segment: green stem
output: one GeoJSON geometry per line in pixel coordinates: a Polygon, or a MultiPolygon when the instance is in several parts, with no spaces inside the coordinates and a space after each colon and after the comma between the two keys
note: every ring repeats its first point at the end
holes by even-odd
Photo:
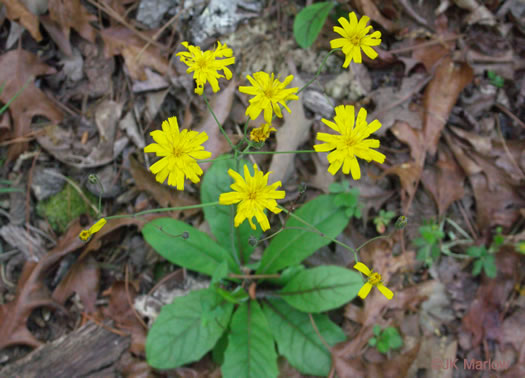
{"type": "Polygon", "coordinates": [[[208,159],[198,160],[197,163],[206,163],[218,161],[227,160],[231,159],[231,155],[227,155],[229,156],[224,156],[216,158],[210,159],[208,159]]]}
{"type": "MultiPolygon", "coordinates": [[[[251,154],[289,154],[294,153],[292,154],[301,153],[314,153],[317,151],[313,150],[294,150],[292,151],[253,151],[248,153],[251,154]]],[[[248,152],[241,151],[241,154],[245,154],[248,152]]]]}
{"type": "Polygon", "coordinates": [[[166,212],[173,211],[187,210],[207,207],[219,205],[219,201],[215,202],[194,205],[166,208],[160,208],[147,210],[132,214],[128,214],[116,215],[105,217],[106,220],[122,218],[136,217],[141,216],[152,213],[166,212]]]}
{"type": "Polygon", "coordinates": [[[293,213],[289,211],[285,208],[282,206],[278,205],[278,207],[291,217],[295,219],[309,227],[311,227],[309,228],[320,236],[337,244],[346,249],[352,252],[354,256],[355,262],[359,261],[357,253],[355,249],[340,241],[330,237],[326,235],[321,231],[317,228],[293,213]]]}
{"type": "MultiPolygon", "coordinates": [[[[5,105],[0,108],[0,115],[4,113],[9,107],[12,102],[26,89],[32,79],[33,81],[34,79],[35,78],[30,76],[26,81],[24,85],[16,92],[12,98],[8,100],[8,101],[5,105]]],[[[3,83],[0,89],[0,93],[2,93],[5,87],[5,83],[3,83]]]]}
{"type": "Polygon", "coordinates": [[[321,72],[321,71],[325,64],[329,56],[338,51],[341,49],[333,49],[326,55],[322,62],[313,78],[306,83],[303,87],[298,90],[297,94],[298,94],[308,87],[311,84],[317,79],[321,72]]]}
{"type": "Polygon", "coordinates": [[[214,119],[217,124],[218,125],[221,132],[223,134],[231,148],[231,149],[236,151],[236,147],[234,146],[232,142],[223,128],[222,124],[219,121],[209,103],[205,93],[203,93],[203,98],[205,102],[207,107],[214,119]]]}

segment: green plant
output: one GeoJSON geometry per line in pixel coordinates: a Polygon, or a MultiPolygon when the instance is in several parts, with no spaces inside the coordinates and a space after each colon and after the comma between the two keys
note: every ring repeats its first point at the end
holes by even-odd
{"type": "Polygon", "coordinates": [[[482,269],[488,277],[493,278],[497,277],[497,267],[495,261],[495,255],[505,240],[502,234],[502,228],[498,227],[494,236],[491,244],[488,249],[484,246],[472,246],[467,249],[466,254],[475,258],[472,273],[475,277],[480,274],[482,269]]]}
{"type": "MultiPolygon", "coordinates": [[[[171,262],[212,277],[209,288],[193,292],[164,307],[148,334],[146,348],[148,363],[158,369],[169,369],[197,360],[212,349],[215,361],[222,364],[222,374],[226,377],[255,376],[277,376],[277,356],[274,345],[303,374],[328,375],[330,367],[330,354],[316,332],[331,346],[345,339],[344,332],[322,312],[334,309],[353,299],[364,282],[358,273],[339,266],[323,266],[305,269],[300,263],[322,246],[326,245],[344,229],[349,221],[349,210],[355,215],[357,207],[357,191],[349,190],[347,182],[334,193],[320,196],[306,203],[292,213],[283,228],[273,235],[257,264],[247,264],[255,246],[249,240],[260,239],[260,231],[254,231],[249,227],[232,228],[234,212],[231,206],[204,207],[204,215],[216,240],[186,223],[170,218],[158,218],[146,224],[142,230],[145,240],[161,255],[171,262]],[[240,282],[241,278],[257,282],[256,300],[252,300],[240,282]],[[246,266],[255,271],[253,275],[244,274],[246,266]]],[[[201,190],[202,202],[217,200],[220,194],[228,190],[232,180],[226,172],[236,164],[234,158],[215,161],[204,175],[201,190]]]]}
{"type": "Polygon", "coordinates": [[[504,84],[504,78],[494,72],[495,71],[490,70],[488,71],[487,72],[487,76],[489,80],[490,84],[498,88],[503,88],[504,84]]]}
{"type": "Polygon", "coordinates": [[[387,327],[383,331],[379,325],[375,325],[373,328],[374,337],[370,338],[368,343],[371,347],[375,347],[380,353],[387,354],[391,350],[400,349],[403,345],[403,340],[398,331],[395,327],[387,327]]]}
{"type": "Polygon", "coordinates": [[[396,214],[392,211],[388,211],[380,210],[379,215],[375,217],[373,221],[376,226],[376,229],[379,234],[384,234],[384,231],[385,233],[387,227],[396,214]]]}
{"type": "Polygon", "coordinates": [[[440,256],[440,244],[445,235],[443,231],[443,223],[439,226],[433,222],[429,222],[425,225],[419,227],[419,232],[421,236],[414,240],[414,244],[419,247],[416,258],[420,261],[424,262],[427,266],[431,266],[440,256]]]}
{"type": "Polygon", "coordinates": [[[315,42],[325,22],[327,17],[335,4],[333,1],[326,1],[313,4],[304,8],[296,15],[293,26],[293,31],[296,42],[303,48],[308,48],[315,42]]]}
{"type": "Polygon", "coordinates": [[[14,192],[22,192],[24,191],[20,188],[16,188],[10,187],[12,184],[13,183],[9,180],[0,179],[0,185],[5,185],[8,187],[0,187],[0,194],[2,194],[14,192]]]}
{"type": "Polygon", "coordinates": [[[350,188],[349,181],[341,181],[340,183],[336,182],[332,183],[329,187],[330,193],[335,194],[335,198],[336,204],[346,209],[345,212],[348,217],[352,217],[353,216],[360,219],[362,215],[361,210],[362,205],[358,203],[359,195],[359,188],[350,188]]]}

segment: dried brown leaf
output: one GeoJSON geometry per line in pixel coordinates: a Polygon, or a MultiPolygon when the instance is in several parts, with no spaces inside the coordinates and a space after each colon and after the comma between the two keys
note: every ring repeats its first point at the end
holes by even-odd
{"type": "Polygon", "coordinates": [[[423,166],[425,155],[423,136],[421,130],[415,129],[408,123],[403,121],[397,121],[392,128],[392,133],[401,141],[406,144],[410,147],[410,153],[415,162],[419,165],[423,166]]]}
{"type": "Polygon", "coordinates": [[[449,206],[455,201],[461,199],[464,194],[464,182],[465,176],[463,172],[452,157],[444,149],[439,149],[438,157],[438,161],[434,166],[428,167],[423,171],[421,179],[423,184],[426,189],[432,196],[438,209],[439,216],[444,215],[449,206]]]}
{"type": "Polygon", "coordinates": [[[105,44],[105,53],[106,57],[118,55],[122,55],[131,77],[136,80],[146,80],[147,78],[144,67],[150,67],[162,74],[167,74],[171,71],[168,60],[162,56],[160,50],[154,46],[149,46],[144,49],[146,43],[128,28],[118,26],[109,28],[101,29],[101,35],[105,44]]]}
{"type": "Polygon", "coordinates": [[[10,20],[18,22],[28,30],[33,38],[38,42],[42,41],[42,36],[39,30],[39,25],[38,16],[30,12],[24,4],[19,0],[11,0],[7,1],[2,2],[6,9],[7,16],[10,20]]]}
{"type": "Polygon", "coordinates": [[[401,193],[401,200],[403,205],[404,213],[407,210],[416,192],[420,179],[422,171],[421,167],[418,163],[414,162],[408,162],[393,166],[389,168],[384,171],[383,175],[393,174],[398,176],[400,180],[401,186],[403,190],[401,193]]]}
{"type": "Polygon", "coordinates": [[[424,106],[425,112],[424,117],[423,130],[426,150],[432,155],[436,154],[437,144],[442,131],[447,122],[449,115],[461,92],[473,79],[473,69],[466,63],[455,64],[450,58],[445,58],[440,62],[432,79],[425,90],[424,97],[424,106]]]}
{"type": "Polygon", "coordinates": [[[146,339],[146,331],[144,327],[137,317],[136,313],[130,305],[134,303],[134,299],[136,295],[136,291],[132,284],[127,285],[122,281],[118,281],[113,284],[109,290],[110,291],[110,295],[108,307],[104,308],[103,311],[104,315],[111,318],[115,322],[115,326],[120,329],[130,333],[132,340],[130,351],[135,354],[140,355],[144,354],[145,343],[146,339]]]}
{"type": "Polygon", "coordinates": [[[49,270],[54,266],[66,255],[81,247],[82,243],[78,237],[81,228],[79,224],[75,223],[62,238],[59,239],[57,246],[37,262],[29,260],[25,263],[21,276],[18,282],[15,300],[11,302],[0,305],[0,349],[10,346],[22,344],[32,347],[38,347],[42,343],[34,337],[27,327],[27,321],[34,309],[44,306],[65,311],[65,309],[51,298],[48,288],[44,285],[44,279],[49,270]]]}
{"type": "Polygon", "coordinates": [[[86,312],[92,314],[96,312],[96,301],[99,287],[100,277],[100,270],[96,261],[90,256],[85,259],[76,261],[74,265],[70,269],[67,274],[58,285],[53,292],[52,297],[56,302],[63,305],[66,301],[73,293],[77,293],[84,306],[86,312]]]}
{"type": "MultiPolygon", "coordinates": [[[[6,103],[15,96],[15,94],[27,84],[27,86],[10,105],[9,112],[13,121],[13,129],[11,132],[11,138],[19,138],[24,136],[30,132],[30,128],[32,117],[38,115],[43,116],[57,123],[61,121],[63,117],[62,113],[48,97],[39,89],[34,84],[34,78],[37,76],[56,73],[53,68],[41,62],[37,56],[25,50],[18,49],[12,50],[0,56],[0,82],[5,84],[4,89],[0,95],[0,101],[6,103]]],[[[12,160],[27,149],[28,142],[12,143],[8,151],[8,160],[12,160]]]]}
{"type": "MultiPolygon", "coordinates": [[[[204,144],[206,151],[210,151],[213,159],[230,150],[229,144],[220,131],[219,127],[211,113],[206,110],[206,114],[203,119],[194,129],[195,131],[202,132],[206,132],[208,136],[208,140],[204,144]]],[[[222,126],[230,114],[237,83],[232,79],[227,87],[223,88],[219,93],[211,98],[210,105],[222,126]]],[[[205,163],[200,166],[205,172],[211,164],[211,163],[205,163]]]]}
{"type": "Polygon", "coordinates": [[[391,87],[383,87],[375,91],[371,97],[376,106],[374,111],[369,117],[370,120],[376,119],[380,121],[382,126],[375,134],[381,136],[398,121],[403,121],[407,123],[411,126],[417,129],[421,129],[422,125],[422,117],[420,112],[412,110],[409,105],[412,97],[420,92],[429,81],[431,77],[429,75],[417,74],[413,74],[412,76],[404,78],[399,89],[391,87]]]}
{"type": "Polygon", "coordinates": [[[382,27],[390,32],[394,31],[396,27],[394,23],[383,16],[373,1],[369,0],[354,0],[353,2],[359,13],[363,15],[367,15],[372,20],[380,24],[382,27]]]}
{"type": "Polygon", "coordinates": [[[69,39],[70,31],[71,28],[75,29],[82,37],[93,43],[95,42],[96,34],[95,29],[90,24],[91,21],[96,21],[96,16],[89,13],[85,7],[81,4],[80,0],[48,0],[49,11],[51,20],[55,21],[59,25],[60,25],[65,36],[69,39]]]}

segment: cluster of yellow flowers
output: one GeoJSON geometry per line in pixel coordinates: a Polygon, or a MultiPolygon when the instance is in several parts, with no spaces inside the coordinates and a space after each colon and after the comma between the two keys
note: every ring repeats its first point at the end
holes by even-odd
{"type": "MultiPolygon", "coordinates": [[[[322,122],[337,134],[317,133],[316,139],[324,143],[313,145],[316,152],[330,152],[327,156],[329,164],[328,172],[334,175],[342,168],[344,174],[351,174],[354,180],[360,179],[361,173],[357,158],[384,163],[385,155],[373,149],[380,147],[379,139],[366,139],[381,127],[381,123],[376,120],[368,124],[366,120],[367,113],[364,108],[360,108],[356,119],[354,105],[340,105],[335,108],[334,122],[323,118],[322,122]]],[[[209,138],[205,132],[180,130],[176,117],[171,117],[162,123],[162,129],[151,132],[154,143],[145,147],[144,151],[154,153],[161,158],[149,168],[156,176],[156,180],[161,183],[165,182],[183,191],[186,177],[194,183],[198,183],[203,172],[196,160],[211,158],[211,153],[204,150],[203,143],[209,138]]],[[[245,177],[231,169],[227,172],[233,179],[232,192],[220,194],[219,203],[223,205],[238,204],[234,223],[236,228],[247,219],[252,229],[257,229],[253,221],[254,216],[264,232],[271,227],[264,211],[266,209],[276,214],[281,211],[275,200],[285,198],[285,191],[277,190],[281,185],[280,181],[268,185],[269,172],[265,174],[254,164],[254,177],[250,175],[248,167],[244,164],[243,171],[245,177]]],[[[246,77],[251,86],[240,86],[238,91],[252,96],[245,114],[252,120],[257,119],[262,111],[265,123],[251,130],[250,139],[255,142],[264,142],[275,129],[272,125],[274,115],[283,118],[281,107],[292,113],[286,102],[298,99],[298,88],[287,88],[294,78],[291,74],[282,81],[273,74],[260,71],[246,77]]],[[[187,73],[192,73],[196,84],[195,94],[204,94],[204,84],[209,83],[214,93],[220,91],[218,78],[231,79],[232,73],[228,67],[236,62],[232,50],[219,42],[214,50],[203,51],[198,47],[183,41],[182,45],[189,51],[178,52],[177,56],[188,66],[187,73]]],[[[361,49],[372,60],[379,54],[371,48],[380,44],[381,33],[376,31],[369,35],[368,16],[363,16],[359,21],[353,11],[348,19],[341,17],[338,21],[342,27],[336,26],[333,30],[342,37],[330,41],[332,49],[340,48],[345,56],[343,67],[347,68],[352,60],[356,63],[362,63],[361,49]]],[[[364,299],[374,285],[390,300],[393,293],[381,284],[381,276],[372,272],[361,262],[354,267],[370,278],[358,294],[364,299]]],[[[84,241],[101,228],[96,223],[90,230],[84,231],[81,237],[84,241]]]]}

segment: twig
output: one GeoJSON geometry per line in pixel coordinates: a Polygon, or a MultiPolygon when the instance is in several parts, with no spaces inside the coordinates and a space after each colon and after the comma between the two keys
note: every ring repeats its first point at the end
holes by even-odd
{"type": "Polygon", "coordinates": [[[502,133],[500,125],[499,119],[497,116],[495,117],[496,121],[497,131],[503,145],[504,150],[512,164],[519,174],[521,178],[524,178],[525,176],[523,172],[519,166],[510,152],[507,145],[502,133]]]}
{"type": "Polygon", "coordinates": [[[462,35],[456,35],[458,36],[449,37],[422,43],[415,45],[387,51],[392,54],[398,54],[406,52],[409,52],[414,50],[431,46],[438,44],[442,44],[446,42],[450,42],[458,39],[464,36],[462,35]]]}
{"type": "Polygon", "coordinates": [[[497,108],[507,115],[509,117],[514,121],[519,124],[522,128],[525,128],[525,123],[521,120],[515,115],[507,108],[503,105],[499,103],[496,103],[495,106],[497,108]]]}

